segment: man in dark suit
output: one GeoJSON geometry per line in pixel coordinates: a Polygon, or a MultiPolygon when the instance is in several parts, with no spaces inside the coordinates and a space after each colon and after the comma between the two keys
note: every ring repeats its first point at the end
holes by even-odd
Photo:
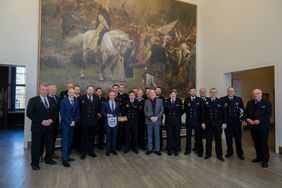
{"type": "Polygon", "coordinates": [[[194,129],[195,133],[195,150],[197,153],[199,157],[203,157],[203,153],[202,128],[201,124],[204,117],[204,110],[203,108],[204,104],[204,100],[199,97],[196,96],[196,88],[193,87],[189,89],[189,94],[190,96],[185,99],[184,106],[184,110],[186,114],[186,146],[185,155],[189,155],[191,152],[192,129],[194,129]]]}
{"type": "Polygon", "coordinates": [[[60,100],[64,99],[68,97],[68,91],[69,89],[73,89],[74,88],[74,84],[71,82],[67,83],[67,85],[66,90],[62,91],[60,94],[60,100]]]}
{"type": "Polygon", "coordinates": [[[171,156],[173,152],[175,156],[178,156],[179,150],[180,133],[182,121],[181,122],[181,117],[183,113],[183,109],[182,100],[178,98],[177,97],[176,90],[172,90],[170,93],[170,98],[165,101],[164,111],[165,117],[165,124],[167,128],[167,136],[168,142],[167,140],[168,146],[168,155],[171,156]]]}
{"type": "Polygon", "coordinates": [[[79,119],[79,102],[75,97],[75,93],[74,89],[69,89],[68,92],[68,98],[64,99],[60,102],[60,113],[61,119],[62,139],[62,163],[64,167],[70,167],[70,166],[69,162],[75,160],[69,157],[73,135],[75,124],[79,119]]]}
{"type": "Polygon", "coordinates": [[[268,142],[269,132],[271,128],[270,119],[270,118],[272,114],[272,104],[267,100],[262,98],[262,91],[259,89],[254,89],[252,95],[253,93],[253,100],[250,100],[247,104],[245,111],[245,118],[247,122],[250,127],[250,129],[256,152],[256,158],[251,161],[256,162],[262,162],[261,165],[264,168],[268,167],[269,157],[269,151],[268,142]]]}
{"type": "Polygon", "coordinates": [[[148,139],[147,150],[146,155],[150,155],[153,151],[153,134],[154,132],[155,140],[155,153],[160,156],[161,155],[160,148],[160,128],[162,124],[163,111],[164,111],[163,101],[161,99],[157,98],[155,90],[150,90],[149,95],[149,99],[145,100],[144,113],[146,118],[145,121],[146,126],[147,124],[148,139]]]}
{"type": "Polygon", "coordinates": [[[53,136],[53,158],[55,159],[59,159],[59,157],[56,153],[55,151],[55,147],[56,141],[60,126],[59,113],[60,99],[57,95],[57,89],[56,85],[49,85],[48,89],[49,93],[49,97],[54,99],[54,100],[56,104],[57,109],[57,113],[56,115],[57,117],[54,123],[54,127],[53,131],[54,129],[53,136]]]}
{"type": "MultiPolygon", "coordinates": [[[[104,148],[105,129],[105,117],[101,116],[98,121],[98,148],[103,150],[104,148]]],[[[107,100],[106,98],[102,96],[103,93],[102,88],[98,87],[97,89],[96,87],[95,93],[98,98],[100,102],[100,109],[101,109],[103,105],[107,100]]]]}
{"type": "Polygon", "coordinates": [[[145,146],[146,129],[145,121],[144,110],[145,99],[143,97],[143,90],[140,88],[138,88],[137,91],[137,95],[136,100],[137,98],[139,108],[138,113],[138,144],[141,149],[145,150],[146,144],[145,146]]]}
{"type": "Polygon", "coordinates": [[[215,146],[216,151],[217,159],[221,161],[225,161],[223,157],[222,156],[222,139],[221,137],[222,133],[222,129],[226,129],[226,115],[224,105],[220,99],[216,97],[218,91],[214,88],[210,88],[210,98],[207,98],[204,108],[205,108],[205,119],[203,120],[202,127],[204,129],[206,129],[206,154],[204,158],[204,159],[208,159],[211,157],[212,147],[212,138],[214,137],[215,138],[216,148],[215,146]]]}
{"type": "Polygon", "coordinates": [[[106,130],[106,156],[109,156],[111,152],[112,153],[115,155],[117,155],[116,148],[117,137],[118,129],[118,124],[117,119],[119,115],[120,117],[120,106],[118,102],[116,101],[115,100],[115,92],[111,91],[109,94],[109,100],[105,102],[104,103],[101,110],[101,114],[106,118],[105,124],[106,130]]]}
{"type": "Polygon", "coordinates": [[[31,157],[32,160],[31,165],[33,170],[40,170],[39,163],[40,154],[42,143],[44,143],[46,152],[45,159],[45,163],[52,165],[58,163],[52,159],[53,143],[53,135],[54,123],[57,118],[57,108],[55,102],[52,98],[48,97],[48,86],[44,84],[41,84],[39,90],[39,96],[34,97],[29,100],[27,108],[27,117],[32,120],[31,130],[32,134],[31,157]]]}
{"type": "Polygon", "coordinates": [[[85,159],[87,153],[92,157],[96,157],[95,148],[95,143],[96,131],[99,117],[101,116],[100,111],[100,101],[98,97],[99,96],[94,95],[94,90],[95,90],[93,85],[89,85],[86,89],[86,94],[81,96],[80,99],[80,120],[79,120],[81,135],[81,146],[80,150],[81,154],[81,160],[85,159]]]}
{"type": "Polygon", "coordinates": [[[139,103],[135,96],[135,95],[134,91],[130,91],[129,94],[129,100],[125,102],[125,107],[124,111],[126,118],[127,116],[127,121],[125,124],[125,144],[124,153],[125,153],[129,152],[131,147],[134,152],[134,153],[138,153],[138,119],[139,113],[138,115],[139,109],[139,103]]]}
{"type": "Polygon", "coordinates": [[[242,146],[242,125],[241,121],[243,120],[244,116],[244,107],[243,103],[242,98],[235,96],[234,95],[234,88],[232,87],[228,87],[227,92],[227,96],[221,98],[222,102],[223,101],[226,112],[227,126],[225,130],[226,141],[227,147],[227,152],[225,156],[227,158],[231,157],[233,154],[233,137],[234,137],[236,145],[236,149],[237,155],[239,159],[244,160],[244,158],[242,146]]]}

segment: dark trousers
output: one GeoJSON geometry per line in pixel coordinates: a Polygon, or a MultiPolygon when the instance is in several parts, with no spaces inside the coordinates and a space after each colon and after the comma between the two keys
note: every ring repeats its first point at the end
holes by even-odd
{"type": "Polygon", "coordinates": [[[180,125],[168,125],[167,128],[167,135],[168,135],[167,139],[168,147],[167,145],[168,150],[168,154],[169,153],[175,152],[173,153],[178,154],[179,150],[180,133],[181,127],[180,125]]]}
{"type": "Polygon", "coordinates": [[[81,146],[80,151],[82,155],[86,155],[88,152],[89,154],[95,152],[95,145],[96,129],[97,125],[95,124],[81,124],[80,128],[81,134],[80,138],[81,142],[81,146]]]}
{"type": "Polygon", "coordinates": [[[256,152],[256,157],[259,159],[264,162],[268,162],[269,160],[269,148],[268,143],[269,131],[260,131],[255,128],[251,128],[251,134],[254,144],[254,145],[256,152]]]}
{"type": "Polygon", "coordinates": [[[101,149],[104,145],[105,132],[105,128],[104,123],[105,125],[105,119],[103,118],[99,120],[98,127],[98,144],[100,148],[101,146],[101,149]]]}
{"type": "Polygon", "coordinates": [[[53,131],[53,137],[52,135],[53,139],[53,152],[52,153],[56,152],[55,151],[55,146],[57,137],[59,130],[59,122],[58,125],[55,125],[53,131]]]}
{"type": "Polygon", "coordinates": [[[44,130],[46,131],[42,131],[38,132],[32,131],[32,135],[31,154],[31,159],[32,161],[31,165],[39,165],[39,159],[42,151],[42,145],[45,145],[45,149],[46,153],[44,158],[46,162],[47,161],[52,159],[53,143],[53,130],[44,130]]]}
{"type": "Polygon", "coordinates": [[[217,124],[219,125],[207,125],[206,132],[206,156],[209,156],[210,158],[212,151],[212,144],[213,136],[215,139],[215,144],[216,154],[218,158],[221,158],[222,156],[222,144],[221,140],[222,130],[221,125],[217,124]]]}
{"type": "Polygon", "coordinates": [[[225,132],[227,148],[227,154],[229,155],[233,155],[233,138],[234,136],[236,147],[237,156],[238,155],[243,155],[242,142],[242,125],[240,121],[239,123],[227,124],[227,126],[225,130],[224,130],[225,132]]]}
{"type": "Polygon", "coordinates": [[[138,125],[137,121],[133,122],[127,122],[125,129],[125,149],[123,150],[128,151],[129,151],[131,146],[132,146],[134,150],[138,150],[138,125]]]}
{"type": "Polygon", "coordinates": [[[146,144],[145,140],[146,134],[146,129],[145,120],[144,118],[140,118],[138,122],[138,143],[139,147],[143,149],[144,151],[145,149],[146,144]]]}
{"type": "Polygon", "coordinates": [[[186,151],[187,153],[191,153],[192,137],[192,129],[194,129],[195,135],[195,148],[198,155],[202,155],[203,153],[203,148],[202,133],[202,129],[200,125],[186,125],[186,151]]]}
{"type": "Polygon", "coordinates": [[[126,123],[123,122],[119,123],[117,137],[116,145],[118,146],[116,146],[118,150],[121,150],[122,145],[124,145],[125,141],[125,124],[126,123]]]}
{"type": "Polygon", "coordinates": [[[75,125],[73,135],[72,145],[71,148],[75,149],[79,152],[80,152],[79,150],[80,148],[81,142],[80,138],[81,140],[80,135],[81,135],[80,126],[79,122],[78,121],[75,125]]]}
{"type": "Polygon", "coordinates": [[[164,150],[163,149],[163,131],[162,133],[163,129],[167,129],[161,124],[159,133],[160,135],[159,134],[160,142],[160,151],[164,150]]]}
{"type": "Polygon", "coordinates": [[[118,126],[120,125],[117,125],[114,127],[113,128],[108,126],[109,125],[105,124],[106,130],[106,151],[114,151],[116,150],[117,142],[118,126]]]}

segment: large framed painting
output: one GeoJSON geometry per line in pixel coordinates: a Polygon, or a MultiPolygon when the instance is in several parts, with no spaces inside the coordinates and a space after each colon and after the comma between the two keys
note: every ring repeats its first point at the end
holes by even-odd
{"type": "Polygon", "coordinates": [[[122,83],[129,89],[162,86],[167,92],[171,89],[176,89],[180,95],[184,95],[186,88],[195,86],[196,78],[196,26],[197,6],[192,4],[171,0],[45,0],[41,0],[40,49],[39,59],[40,61],[39,82],[56,84],[60,90],[63,90],[67,82],[71,81],[84,87],[89,84],[101,87],[106,90],[111,87],[113,83],[122,83]]]}

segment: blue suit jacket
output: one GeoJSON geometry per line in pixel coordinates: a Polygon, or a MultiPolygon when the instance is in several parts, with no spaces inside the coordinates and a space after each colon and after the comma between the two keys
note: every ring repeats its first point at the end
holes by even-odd
{"type": "Polygon", "coordinates": [[[111,110],[109,100],[105,102],[104,102],[101,109],[101,114],[106,117],[108,115],[106,114],[111,114],[115,117],[121,116],[120,115],[120,106],[118,102],[116,100],[115,103],[115,110],[113,111],[111,110]]]}
{"type": "Polygon", "coordinates": [[[72,107],[70,103],[69,98],[65,98],[67,99],[63,99],[60,103],[60,109],[61,121],[61,125],[70,125],[72,121],[77,122],[79,119],[79,103],[77,99],[74,99],[74,106],[72,107]]]}

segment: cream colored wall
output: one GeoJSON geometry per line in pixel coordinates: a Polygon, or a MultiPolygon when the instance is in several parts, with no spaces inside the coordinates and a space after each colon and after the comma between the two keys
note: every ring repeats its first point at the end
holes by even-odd
{"type": "Polygon", "coordinates": [[[280,97],[282,93],[282,24],[281,20],[282,14],[281,8],[282,6],[282,0],[206,0],[202,0],[200,10],[201,20],[200,25],[201,45],[200,49],[202,58],[201,65],[202,66],[201,73],[201,85],[208,88],[213,87],[218,88],[219,94],[224,96],[227,84],[232,82],[227,81],[228,74],[225,73],[275,65],[275,78],[276,114],[276,153],[282,145],[282,118],[281,113],[282,101],[280,97]]]}
{"type": "MultiPolygon", "coordinates": [[[[32,96],[36,95],[37,79],[37,63],[38,41],[38,14],[39,0],[1,0],[0,7],[0,65],[6,65],[4,64],[26,66],[27,74],[26,86],[27,100],[32,96]]],[[[31,139],[30,124],[30,120],[27,118],[25,118],[25,129],[24,134],[25,146],[26,148],[27,144],[31,139]]]]}
{"type": "MultiPolygon", "coordinates": [[[[242,90],[241,94],[244,104],[246,105],[249,100],[252,99],[252,95],[251,95],[253,88],[258,88],[262,89],[263,93],[268,93],[269,95],[269,100],[273,105],[274,103],[274,67],[267,67],[267,68],[251,70],[249,71],[236,72],[232,74],[232,79],[240,80],[241,82],[241,90],[242,90]]],[[[274,123],[274,116],[272,116],[271,119],[271,123],[274,123]]]]}

